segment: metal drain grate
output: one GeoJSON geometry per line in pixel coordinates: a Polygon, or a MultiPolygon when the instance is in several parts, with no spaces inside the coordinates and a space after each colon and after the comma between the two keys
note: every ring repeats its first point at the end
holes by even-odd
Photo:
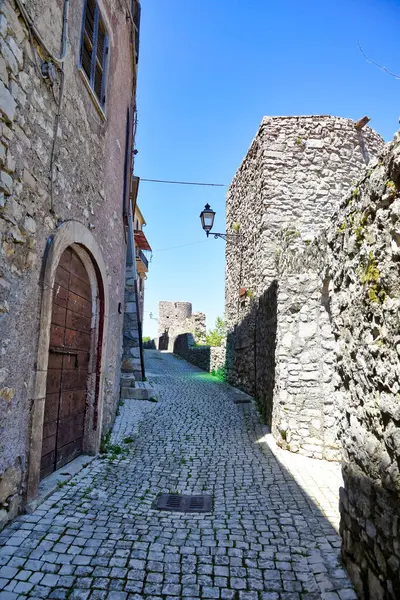
{"type": "Polygon", "coordinates": [[[212,496],[208,495],[203,495],[195,496],[175,494],[161,494],[155,501],[153,505],[154,509],[176,512],[211,512],[212,508],[212,496]]]}

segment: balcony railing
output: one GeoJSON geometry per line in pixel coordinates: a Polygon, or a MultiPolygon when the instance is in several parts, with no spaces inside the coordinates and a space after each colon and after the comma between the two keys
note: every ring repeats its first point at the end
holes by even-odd
{"type": "Polygon", "coordinates": [[[136,251],[136,259],[138,272],[147,272],[148,270],[148,260],[143,251],[137,248],[136,251]]]}

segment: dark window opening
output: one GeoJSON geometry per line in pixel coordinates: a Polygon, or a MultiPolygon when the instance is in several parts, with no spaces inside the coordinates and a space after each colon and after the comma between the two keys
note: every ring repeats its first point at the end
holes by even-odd
{"type": "Polygon", "coordinates": [[[135,34],[135,40],[136,60],[136,64],[138,64],[139,56],[139,47],[140,31],[141,9],[141,5],[139,0],[132,0],[132,11],[134,23],[135,31],[134,36],[135,34]]]}
{"type": "Polygon", "coordinates": [[[84,72],[87,78],[91,88],[100,104],[101,108],[104,109],[106,98],[106,72],[108,53],[108,38],[102,17],[96,0],[86,0],[83,19],[81,49],[80,60],[80,66],[84,72]]]}

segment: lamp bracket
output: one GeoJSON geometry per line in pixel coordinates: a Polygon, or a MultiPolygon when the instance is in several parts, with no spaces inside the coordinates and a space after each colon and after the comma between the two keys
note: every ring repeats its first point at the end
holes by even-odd
{"type": "Polygon", "coordinates": [[[208,238],[210,234],[216,239],[220,238],[225,240],[226,242],[237,241],[240,239],[241,235],[237,233],[233,233],[231,234],[224,233],[206,232],[208,238]]]}

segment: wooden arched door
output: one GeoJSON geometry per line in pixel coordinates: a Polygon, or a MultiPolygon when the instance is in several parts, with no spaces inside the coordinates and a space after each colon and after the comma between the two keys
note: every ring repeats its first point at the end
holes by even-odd
{"type": "Polygon", "coordinates": [[[67,248],[62,255],[55,275],[46,392],[41,462],[41,478],[60,468],[82,453],[85,428],[85,420],[89,364],[91,354],[92,326],[92,292],[87,272],[80,258],[71,248],[67,248]]]}

